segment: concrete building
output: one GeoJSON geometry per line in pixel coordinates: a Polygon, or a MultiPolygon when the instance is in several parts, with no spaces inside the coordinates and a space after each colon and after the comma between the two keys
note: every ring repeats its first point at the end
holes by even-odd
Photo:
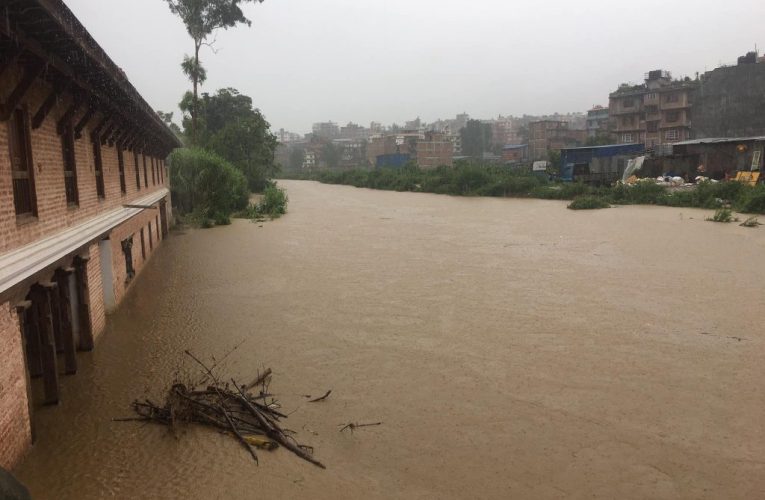
{"type": "Polygon", "coordinates": [[[329,122],[324,122],[314,123],[312,126],[312,130],[313,136],[322,138],[327,139],[333,139],[339,137],[340,130],[337,124],[331,121],[329,122]]]}
{"type": "Polygon", "coordinates": [[[568,147],[575,147],[580,145],[586,141],[587,130],[571,129],[567,121],[546,120],[530,122],[528,126],[529,134],[529,153],[532,160],[548,160],[549,151],[554,150],[559,150],[568,147]]]}
{"type": "Polygon", "coordinates": [[[699,83],[691,79],[673,80],[669,72],[661,70],[648,72],[643,85],[623,85],[609,96],[610,130],[616,143],[644,143],[647,148],[654,148],[662,144],[671,143],[686,140],[692,138],[691,123],[692,96],[699,83]]]}
{"type": "Polygon", "coordinates": [[[365,140],[371,135],[370,130],[364,127],[354,123],[350,122],[345,126],[340,128],[338,138],[357,141],[358,140],[365,140]]]}
{"type": "Polygon", "coordinates": [[[760,136],[765,134],[765,65],[762,58],[756,58],[756,54],[752,53],[748,56],[744,56],[738,65],[718,68],[702,75],[693,97],[693,134],[695,138],[760,136]]]}
{"type": "Polygon", "coordinates": [[[171,211],[164,159],[179,141],[61,1],[19,0],[3,3],[3,21],[0,25],[0,248],[0,467],[14,468],[34,440],[33,414],[37,405],[58,403],[60,396],[60,374],[76,374],[79,350],[91,350],[106,324],[106,313],[119,304],[136,276],[167,234],[171,211]]]}
{"type": "Polygon", "coordinates": [[[609,135],[609,131],[608,127],[609,123],[609,109],[602,106],[596,105],[587,112],[587,119],[586,126],[588,138],[594,138],[600,136],[609,135]]]}

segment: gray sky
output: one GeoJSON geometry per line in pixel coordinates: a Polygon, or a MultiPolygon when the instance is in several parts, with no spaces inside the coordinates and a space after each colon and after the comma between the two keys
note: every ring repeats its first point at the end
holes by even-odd
{"type": "MultiPolygon", "coordinates": [[[[206,49],[201,56],[209,74],[205,92],[231,86],[251,96],[275,129],[308,132],[313,122],[331,120],[341,123],[399,122],[419,116],[426,121],[451,117],[463,111],[475,117],[585,111],[593,104],[607,105],[608,93],[622,82],[639,82],[649,69],[668,69],[677,77],[732,63],[749,49],[765,46],[765,3],[761,0],[675,0],[647,0],[629,5],[608,0],[373,0],[267,0],[262,4],[245,7],[254,25],[217,34],[217,55],[206,49]]],[[[192,44],[180,20],[171,14],[164,0],[64,0],[154,108],[178,113],[177,104],[189,84],[178,67],[185,53],[192,52],[192,44]]]]}

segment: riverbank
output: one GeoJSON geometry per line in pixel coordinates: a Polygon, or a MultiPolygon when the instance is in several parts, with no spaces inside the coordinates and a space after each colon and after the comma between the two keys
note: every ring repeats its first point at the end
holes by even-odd
{"type": "Polygon", "coordinates": [[[599,201],[600,208],[612,205],[631,205],[635,204],[714,209],[729,206],[742,213],[765,214],[765,185],[751,186],[738,182],[702,182],[687,189],[669,189],[648,179],[633,185],[602,186],[598,187],[577,183],[550,182],[546,176],[512,169],[508,167],[466,163],[461,163],[453,167],[440,167],[436,169],[421,169],[416,167],[337,170],[322,170],[294,173],[285,177],[304,180],[313,180],[328,184],[337,184],[383,190],[421,192],[467,196],[481,196],[573,200],[580,197],[586,197],[599,201]]]}
{"type": "Polygon", "coordinates": [[[765,250],[765,230],[703,222],[708,210],[631,206],[586,213],[565,210],[565,201],[463,197],[367,190],[309,182],[279,181],[290,197],[289,214],[262,226],[243,220],[210,229],[171,233],[139,277],[93,352],[83,355],[79,375],[64,379],[62,405],[37,411],[38,442],[17,473],[36,499],[165,498],[492,498],[756,498],[765,487],[765,438],[760,423],[765,406],[762,359],[765,342],[760,316],[765,268],[756,265],[765,250]],[[195,430],[175,439],[163,428],[110,421],[129,414],[132,399],[158,394],[160,384],[172,377],[184,350],[218,355],[244,340],[230,366],[236,376],[267,365],[275,369],[276,391],[290,415],[286,422],[329,468],[325,472],[283,451],[262,452],[260,467],[229,437],[195,430]],[[339,424],[381,420],[384,425],[340,434],[339,424]],[[304,394],[320,395],[330,388],[333,394],[324,403],[306,404],[304,394]]]}

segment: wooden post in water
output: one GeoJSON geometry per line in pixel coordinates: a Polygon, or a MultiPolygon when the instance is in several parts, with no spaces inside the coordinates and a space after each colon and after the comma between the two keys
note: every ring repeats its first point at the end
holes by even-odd
{"type": "Polygon", "coordinates": [[[69,285],[69,277],[74,272],[74,268],[66,268],[57,270],[55,277],[58,288],[58,294],[59,314],[60,322],[59,329],[65,361],[65,374],[69,375],[77,373],[77,368],[76,351],[72,321],[71,310],[71,301],[69,285]]]}
{"type": "Polygon", "coordinates": [[[27,365],[30,377],[35,378],[42,376],[43,370],[42,371],[41,345],[39,321],[37,311],[38,309],[36,301],[39,300],[34,292],[34,287],[28,296],[30,305],[25,311],[25,319],[26,355],[27,365]]]}
{"type": "Polygon", "coordinates": [[[33,417],[33,397],[31,387],[30,373],[28,367],[27,345],[28,337],[28,328],[27,315],[32,305],[32,301],[26,300],[16,305],[16,312],[18,316],[19,326],[21,337],[23,355],[27,365],[25,368],[25,378],[27,397],[29,422],[30,426],[31,441],[34,443],[36,439],[36,435],[33,417]]]}
{"type": "Polygon", "coordinates": [[[57,404],[59,400],[59,383],[58,376],[57,355],[54,335],[52,301],[52,295],[57,292],[57,284],[52,282],[43,282],[33,287],[34,296],[33,301],[36,305],[40,337],[42,366],[45,404],[57,404]]]}
{"type": "Polygon", "coordinates": [[[79,351],[92,351],[94,347],[94,343],[90,307],[90,300],[88,284],[88,277],[87,264],[90,257],[77,256],[74,261],[79,307],[79,321],[80,327],[78,347],[79,351]]]}

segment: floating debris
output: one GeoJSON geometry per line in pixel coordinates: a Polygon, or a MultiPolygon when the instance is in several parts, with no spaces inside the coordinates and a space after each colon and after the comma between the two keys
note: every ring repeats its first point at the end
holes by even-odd
{"type": "MultiPolygon", "coordinates": [[[[268,390],[272,374],[271,370],[267,369],[248,384],[237,383],[233,378],[224,383],[214,372],[217,365],[209,367],[188,351],[184,352],[204,370],[204,378],[198,383],[185,384],[177,381],[173,383],[167,393],[164,404],[158,405],[148,399],[134,401],[131,406],[139,417],[116,419],[114,421],[140,421],[162,424],[176,431],[180,426],[193,424],[211,427],[235,437],[258,463],[258,458],[255,448],[273,450],[281,446],[303,459],[321,468],[327,468],[313,457],[313,447],[300,444],[292,437],[293,432],[280,427],[279,421],[288,417],[279,411],[280,406],[268,390]],[[253,388],[259,388],[259,392],[253,392],[253,388]]],[[[329,395],[330,390],[323,398],[329,395]]]]}

